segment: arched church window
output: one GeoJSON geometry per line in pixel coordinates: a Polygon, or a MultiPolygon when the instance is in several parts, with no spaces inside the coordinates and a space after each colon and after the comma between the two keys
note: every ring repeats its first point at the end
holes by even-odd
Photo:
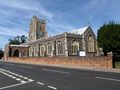
{"type": "Polygon", "coordinates": [[[89,41],[92,41],[92,37],[91,34],[88,38],[89,41]]]}
{"type": "Polygon", "coordinates": [[[36,46],[34,47],[35,55],[36,56],[38,56],[38,50],[39,52],[38,48],[39,50],[38,46],[36,46]]]}
{"type": "Polygon", "coordinates": [[[40,48],[41,52],[41,56],[44,56],[45,50],[45,46],[43,45],[42,44],[40,48]]]}
{"type": "Polygon", "coordinates": [[[50,55],[51,55],[52,50],[52,46],[49,42],[47,48],[49,49],[47,51],[49,56],[50,55]]]}
{"type": "Polygon", "coordinates": [[[59,40],[57,44],[58,54],[63,54],[63,48],[61,40],[60,42],[59,40]]]}
{"type": "Polygon", "coordinates": [[[79,50],[79,42],[78,42],[74,40],[72,43],[72,55],[77,55],[77,54],[79,50]]]}
{"type": "Polygon", "coordinates": [[[92,36],[90,34],[88,37],[88,52],[94,52],[94,40],[92,36]]]}

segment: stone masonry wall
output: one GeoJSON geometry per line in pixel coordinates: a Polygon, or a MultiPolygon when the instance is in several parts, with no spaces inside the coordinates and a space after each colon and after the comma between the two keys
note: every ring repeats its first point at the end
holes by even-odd
{"type": "Polygon", "coordinates": [[[38,57],[40,58],[36,57],[20,57],[22,58],[14,57],[9,57],[8,60],[11,61],[26,63],[29,63],[40,64],[38,63],[43,64],[49,64],[60,65],[79,66],[95,67],[100,68],[112,68],[112,55],[108,55],[107,57],[103,56],[97,57],[68,57],[70,58],[64,57],[38,57]]]}

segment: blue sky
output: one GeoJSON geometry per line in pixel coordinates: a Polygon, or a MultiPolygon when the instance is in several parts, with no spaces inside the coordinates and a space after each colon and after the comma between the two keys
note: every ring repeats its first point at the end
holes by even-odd
{"type": "Polygon", "coordinates": [[[0,48],[3,48],[6,43],[7,43],[9,38],[12,38],[16,36],[17,35],[24,35],[22,34],[28,35],[30,21],[33,15],[35,15],[39,17],[40,18],[46,19],[47,25],[47,30],[49,35],[53,35],[64,32],[73,30],[74,29],[82,27],[87,26],[89,21],[95,33],[97,33],[98,28],[105,23],[106,23],[113,20],[117,22],[120,22],[120,0],[0,0],[0,48]]]}

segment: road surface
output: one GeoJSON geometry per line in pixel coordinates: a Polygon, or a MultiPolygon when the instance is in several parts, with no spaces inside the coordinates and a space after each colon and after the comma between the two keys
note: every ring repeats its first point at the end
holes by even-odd
{"type": "Polygon", "coordinates": [[[16,63],[4,62],[0,61],[0,90],[120,90],[120,74],[116,73],[101,72],[88,70],[84,70],[72,69],[62,68],[47,66],[24,64],[16,63]]]}

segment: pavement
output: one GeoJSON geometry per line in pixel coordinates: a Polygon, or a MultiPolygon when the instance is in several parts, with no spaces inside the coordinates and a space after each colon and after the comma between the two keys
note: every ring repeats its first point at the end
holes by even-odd
{"type": "Polygon", "coordinates": [[[113,72],[105,71],[95,70],[95,68],[91,68],[91,69],[87,67],[86,68],[82,67],[81,68],[79,67],[64,66],[64,67],[60,65],[50,66],[52,65],[40,65],[28,64],[8,62],[0,61],[0,90],[39,90],[119,90],[120,82],[120,75],[119,71],[118,73],[111,71],[113,72]]]}

